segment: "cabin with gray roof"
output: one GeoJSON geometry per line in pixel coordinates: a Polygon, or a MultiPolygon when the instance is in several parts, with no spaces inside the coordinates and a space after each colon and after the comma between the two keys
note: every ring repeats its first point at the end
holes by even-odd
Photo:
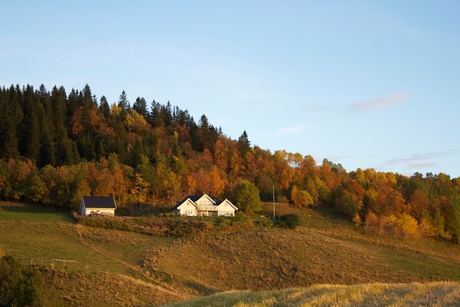
{"type": "Polygon", "coordinates": [[[79,213],[84,216],[95,215],[110,216],[114,216],[115,214],[116,205],[115,201],[113,197],[97,196],[83,196],[80,205],[79,213]]]}
{"type": "Polygon", "coordinates": [[[176,204],[171,210],[176,216],[234,216],[236,211],[238,208],[231,203],[228,199],[221,201],[206,194],[201,195],[191,195],[186,197],[176,204]]]}

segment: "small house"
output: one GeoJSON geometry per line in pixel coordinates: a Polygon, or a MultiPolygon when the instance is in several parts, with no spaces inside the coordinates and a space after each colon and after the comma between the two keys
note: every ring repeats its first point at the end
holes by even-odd
{"type": "Polygon", "coordinates": [[[93,196],[83,196],[80,204],[80,208],[79,213],[84,216],[95,215],[110,216],[114,216],[116,207],[115,201],[113,197],[93,196]]]}
{"type": "Polygon", "coordinates": [[[194,195],[188,196],[179,202],[173,207],[171,211],[177,216],[234,216],[236,211],[238,208],[231,203],[228,199],[221,201],[206,194],[201,195],[194,195]]]}

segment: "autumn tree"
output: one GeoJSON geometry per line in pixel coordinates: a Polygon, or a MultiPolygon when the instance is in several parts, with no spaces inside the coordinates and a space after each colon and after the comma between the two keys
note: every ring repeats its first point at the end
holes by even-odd
{"type": "Polygon", "coordinates": [[[261,209],[261,203],[260,198],[259,191],[255,185],[250,182],[246,180],[240,180],[237,185],[235,189],[233,198],[234,198],[236,206],[247,214],[253,214],[261,209]]]}
{"type": "Polygon", "coordinates": [[[349,217],[354,218],[360,211],[363,205],[363,201],[365,193],[364,189],[360,186],[358,182],[354,180],[347,180],[344,185],[339,187],[334,190],[332,199],[334,203],[335,208],[341,213],[349,217]]]}
{"type": "Polygon", "coordinates": [[[313,203],[313,199],[310,194],[306,191],[304,190],[300,190],[295,186],[294,186],[291,191],[291,200],[294,204],[295,206],[300,207],[304,207],[311,206],[313,203]]]}
{"type": "Polygon", "coordinates": [[[455,243],[460,243],[460,197],[456,195],[451,201],[450,205],[448,209],[449,214],[449,218],[447,224],[447,226],[449,230],[455,243]]]}
{"type": "MultiPolygon", "coordinates": [[[[440,236],[438,237],[446,238],[445,226],[445,220],[440,209],[441,208],[436,208],[432,220],[432,224],[436,232],[436,235],[440,236]]],[[[454,215],[452,216],[455,216],[455,212],[454,215]]]]}
{"type": "Polygon", "coordinates": [[[131,190],[131,193],[135,195],[137,194],[139,203],[140,204],[144,203],[147,195],[150,184],[143,179],[140,173],[135,173],[135,179],[134,186],[131,190]]]}
{"type": "Polygon", "coordinates": [[[410,213],[416,218],[420,221],[421,221],[423,214],[429,210],[430,201],[428,197],[423,190],[419,189],[418,189],[414,191],[410,197],[410,213]]]}

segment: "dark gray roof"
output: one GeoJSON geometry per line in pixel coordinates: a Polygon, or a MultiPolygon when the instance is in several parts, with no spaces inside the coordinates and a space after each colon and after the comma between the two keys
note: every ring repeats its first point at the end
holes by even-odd
{"type": "Polygon", "coordinates": [[[97,196],[83,196],[83,198],[84,204],[86,208],[116,208],[116,206],[115,201],[113,197],[97,196]]]}
{"type": "Polygon", "coordinates": [[[200,198],[202,196],[191,195],[189,196],[188,196],[183,199],[176,204],[171,210],[175,210],[184,202],[188,199],[190,199],[194,202],[200,198]]]}

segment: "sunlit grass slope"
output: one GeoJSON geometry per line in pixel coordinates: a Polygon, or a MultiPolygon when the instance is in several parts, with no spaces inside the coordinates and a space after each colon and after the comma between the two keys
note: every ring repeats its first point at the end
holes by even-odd
{"type": "Polygon", "coordinates": [[[460,306],[460,284],[456,282],[432,282],[430,283],[390,284],[379,283],[348,286],[340,285],[317,285],[305,288],[299,288],[275,291],[255,292],[242,292],[236,291],[216,294],[187,301],[175,303],[167,306],[176,307],[231,306],[303,306],[460,306]]]}
{"type": "MultiPolygon", "coordinates": [[[[221,297],[218,293],[225,293],[222,297],[233,297],[229,304],[252,304],[250,300],[237,298],[255,295],[254,304],[266,305],[329,304],[328,294],[345,303],[348,296],[354,303],[373,304],[372,293],[380,293],[389,298],[396,297],[402,302],[411,299],[411,295],[424,292],[428,295],[425,299],[437,302],[438,297],[452,297],[453,302],[458,303],[457,288],[460,281],[460,249],[458,245],[434,240],[404,241],[378,239],[365,234],[360,227],[336,217],[329,212],[308,210],[300,211],[305,225],[294,231],[275,228],[221,228],[181,238],[158,237],[123,231],[95,228],[76,224],[70,213],[24,204],[0,202],[0,249],[17,258],[44,258],[41,269],[49,287],[56,290],[67,306],[154,306],[206,296],[212,306],[221,297]],[[77,263],[49,263],[50,259],[73,260],[77,263]]],[[[446,299],[440,305],[451,305],[446,299]]],[[[378,304],[387,304],[379,298],[378,304]]]]}
{"type": "Polygon", "coordinates": [[[334,284],[401,283],[439,281],[449,280],[460,281],[460,249],[458,245],[431,240],[409,241],[387,241],[371,237],[362,232],[362,228],[332,217],[311,212],[306,221],[306,225],[295,231],[275,229],[261,229],[208,233],[190,238],[181,239],[169,248],[155,254],[145,260],[145,265],[150,268],[176,276],[202,290],[203,294],[232,290],[251,290],[255,291],[281,289],[296,287],[305,287],[317,284],[334,284]]]}
{"type": "Polygon", "coordinates": [[[30,263],[39,264],[48,286],[56,290],[63,301],[70,306],[141,306],[151,304],[156,305],[193,297],[177,293],[159,278],[141,269],[139,265],[150,252],[170,246],[174,240],[167,238],[159,238],[132,233],[87,227],[75,224],[71,214],[34,205],[0,202],[0,247],[5,253],[20,259],[26,264],[30,263]],[[51,266],[51,259],[70,260],[76,262],[56,262],[51,266]]]}

